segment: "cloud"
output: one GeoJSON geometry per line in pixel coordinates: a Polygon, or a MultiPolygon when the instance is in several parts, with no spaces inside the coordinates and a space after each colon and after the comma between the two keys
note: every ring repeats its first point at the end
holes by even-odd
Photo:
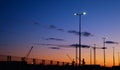
{"type": "Polygon", "coordinates": [[[44,40],[51,40],[60,41],[64,41],[64,39],[52,38],[48,38],[44,40]]]}
{"type": "Polygon", "coordinates": [[[49,29],[53,29],[59,31],[64,32],[64,29],[60,28],[58,28],[54,25],[45,26],[45,25],[40,24],[37,22],[33,22],[34,25],[39,25],[45,28],[49,29]]]}
{"type": "Polygon", "coordinates": [[[57,47],[47,47],[50,49],[54,49],[59,50],[61,48],[57,47]]]}
{"type": "Polygon", "coordinates": [[[88,45],[82,45],[76,44],[72,44],[69,46],[75,47],[79,47],[80,46],[82,48],[90,48],[90,46],[88,45]]]}
{"type": "Polygon", "coordinates": [[[70,30],[66,32],[77,35],[81,34],[77,31],[73,30],[70,30]]]}
{"type": "Polygon", "coordinates": [[[54,29],[58,28],[57,27],[53,25],[51,25],[47,28],[54,29]]]}
{"type": "MultiPolygon", "coordinates": [[[[57,44],[46,44],[34,43],[34,45],[38,45],[47,46],[55,46],[59,48],[59,47],[64,48],[75,48],[76,46],[79,47],[80,45],[78,44],[65,45],[57,44]]],[[[81,44],[81,48],[90,48],[90,46],[88,45],[82,45],[81,44]]],[[[55,50],[55,47],[51,47],[54,48],[55,50]]]]}
{"type": "Polygon", "coordinates": [[[52,46],[54,44],[45,44],[37,43],[33,43],[31,44],[38,45],[48,46],[52,46]]]}
{"type": "Polygon", "coordinates": [[[63,33],[64,29],[57,29],[55,30],[62,31],[63,33]]]}
{"type": "Polygon", "coordinates": [[[75,35],[79,35],[82,34],[81,35],[86,37],[93,36],[91,33],[87,32],[81,32],[81,33],[77,31],[75,30],[70,30],[67,32],[75,35]]]}
{"type": "Polygon", "coordinates": [[[38,25],[36,24],[40,24],[37,22],[33,22],[33,24],[38,25]]]}
{"type": "MultiPolygon", "coordinates": [[[[87,32],[81,32],[81,33],[75,30],[73,30],[65,31],[64,29],[56,27],[55,25],[50,25],[46,28],[52,29],[63,32],[67,32],[75,35],[80,35],[81,34],[83,36],[90,37],[88,36],[93,36],[91,33],[87,32]]],[[[40,23],[37,22],[32,23],[36,25],[40,23]]],[[[44,27],[46,26],[41,25],[44,27]]]]}
{"type": "Polygon", "coordinates": [[[58,31],[62,31],[63,33],[64,29],[58,28],[54,25],[49,25],[48,28],[50,29],[54,29],[58,31]]]}
{"type": "Polygon", "coordinates": [[[82,32],[82,35],[86,37],[93,36],[91,33],[87,32],[82,32]]]}
{"type": "Polygon", "coordinates": [[[118,42],[110,41],[106,41],[103,43],[112,44],[118,44],[118,42]]]}

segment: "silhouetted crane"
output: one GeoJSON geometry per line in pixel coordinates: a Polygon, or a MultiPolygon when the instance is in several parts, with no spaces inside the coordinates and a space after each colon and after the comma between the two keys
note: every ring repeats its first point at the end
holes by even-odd
{"type": "Polygon", "coordinates": [[[26,61],[28,58],[33,48],[33,47],[32,45],[26,56],[21,59],[24,61],[26,61]]]}
{"type": "Polygon", "coordinates": [[[71,60],[69,61],[73,61],[71,57],[67,54],[67,57],[71,60]]]}
{"type": "Polygon", "coordinates": [[[68,58],[71,60],[73,67],[75,63],[74,58],[72,61],[72,58],[67,54],[68,58]]]}
{"type": "Polygon", "coordinates": [[[79,46],[80,47],[81,46],[82,48],[90,48],[90,46],[87,45],[71,44],[71,45],[59,45],[59,44],[40,44],[40,43],[34,43],[34,45],[42,45],[42,46],[56,46],[56,47],[52,47],[51,49],[56,49],[56,48],[58,49],[59,47],[63,47],[63,48],[75,48],[75,51],[76,51],[75,53],[76,56],[75,58],[76,58],[76,65],[77,65],[77,59],[79,58],[77,56],[78,55],[78,51],[77,51],[79,46]],[[58,48],[57,48],[58,47],[58,48]]]}
{"type": "Polygon", "coordinates": [[[28,58],[33,48],[33,47],[32,45],[26,56],[26,60],[28,58]]]}

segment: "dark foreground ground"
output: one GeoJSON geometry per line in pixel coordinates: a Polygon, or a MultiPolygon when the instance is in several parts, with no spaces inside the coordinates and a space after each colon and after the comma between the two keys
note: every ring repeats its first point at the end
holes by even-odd
{"type": "Polygon", "coordinates": [[[11,62],[2,61],[1,63],[0,61],[0,70],[120,70],[120,66],[119,68],[118,66],[109,68],[107,67],[101,67],[98,65],[85,65],[80,67],[76,66],[78,67],[66,65],[62,66],[54,65],[45,65],[41,64],[37,65],[30,64],[26,64],[26,62],[22,62],[12,61],[13,62],[9,61],[11,62]]]}

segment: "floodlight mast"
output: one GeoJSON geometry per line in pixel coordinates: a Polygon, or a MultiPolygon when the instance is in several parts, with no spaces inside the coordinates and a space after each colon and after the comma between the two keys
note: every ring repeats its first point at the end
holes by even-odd
{"type": "Polygon", "coordinates": [[[83,12],[79,14],[78,13],[74,13],[74,15],[79,17],[79,66],[81,66],[81,31],[82,33],[81,28],[81,17],[82,15],[86,15],[86,12],[83,12]]]}
{"type": "MultiPolygon", "coordinates": [[[[105,63],[106,62],[105,59],[105,50],[104,48],[103,50],[104,54],[103,52],[104,58],[104,68],[106,66],[105,63]]],[[[103,47],[105,48],[105,39],[107,38],[103,37],[103,47]]]]}

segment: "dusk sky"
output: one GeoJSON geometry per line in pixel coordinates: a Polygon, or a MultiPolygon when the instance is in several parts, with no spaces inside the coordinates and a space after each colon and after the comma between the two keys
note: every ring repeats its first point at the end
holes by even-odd
{"type": "MultiPolygon", "coordinates": [[[[74,16],[74,13],[79,13],[83,12],[83,11],[87,13],[86,15],[82,16],[82,32],[86,32],[90,33],[90,36],[83,36],[82,34],[82,44],[91,45],[92,47],[94,43],[98,46],[96,47],[102,47],[103,45],[103,37],[106,37],[106,40],[114,41],[120,43],[120,13],[120,0],[0,0],[0,54],[3,55],[9,55],[20,56],[22,57],[26,55],[31,46],[33,46],[34,47],[29,57],[32,58],[44,59],[55,60],[70,62],[72,61],[65,55],[70,54],[71,58],[75,59],[75,48],[69,48],[51,49],[47,47],[55,47],[53,46],[49,46],[37,45],[40,44],[52,44],[69,45],[78,43],[78,35],[74,33],[75,31],[78,32],[78,27],[79,21],[78,16],[74,16]],[[74,32],[70,32],[70,31],[74,31],[74,32]]],[[[120,49],[120,45],[118,44],[106,44],[107,49],[106,52],[106,65],[111,67],[112,63],[112,49],[113,51],[112,47],[115,47],[115,57],[116,65],[118,65],[118,56],[117,56],[120,49]]],[[[96,58],[97,59],[96,63],[98,64],[103,65],[103,50],[101,49],[97,49],[96,58]]],[[[82,48],[82,58],[85,58],[86,64],[90,64],[89,57],[89,53],[90,49],[86,48],[82,48]]]]}

